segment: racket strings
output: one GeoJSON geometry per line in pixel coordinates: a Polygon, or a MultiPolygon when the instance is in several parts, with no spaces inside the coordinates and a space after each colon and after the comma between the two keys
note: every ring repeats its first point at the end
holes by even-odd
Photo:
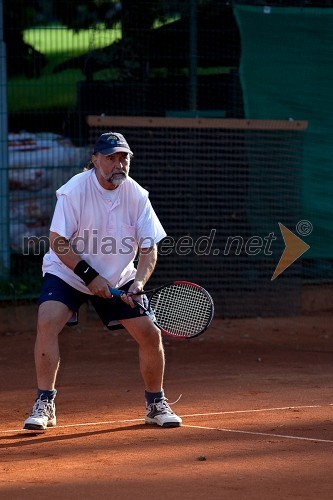
{"type": "Polygon", "coordinates": [[[210,322],[212,315],[212,302],[210,297],[203,291],[199,288],[190,285],[179,284],[167,286],[151,298],[151,306],[154,312],[158,324],[173,335],[187,337],[193,336],[207,327],[210,322]]]}

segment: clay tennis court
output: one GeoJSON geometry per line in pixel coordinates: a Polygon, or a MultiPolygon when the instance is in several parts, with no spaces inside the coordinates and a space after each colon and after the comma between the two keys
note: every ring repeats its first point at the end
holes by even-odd
{"type": "Polygon", "coordinates": [[[58,380],[57,412],[58,426],[41,434],[29,434],[22,430],[22,424],[31,408],[35,392],[33,357],[35,305],[1,310],[1,366],[0,445],[1,451],[0,498],[13,500],[38,498],[59,499],[141,499],[153,496],[181,499],[221,498],[234,499],[330,499],[333,491],[332,459],[333,445],[333,337],[329,311],[311,316],[224,320],[216,318],[205,335],[189,340],[164,338],[167,362],[165,387],[170,402],[183,395],[173,408],[183,419],[183,426],[175,429],[165,429],[144,424],[143,389],[139,374],[136,344],[124,330],[109,332],[94,318],[83,314],[80,326],[65,329],[61,335],[62,362],[58,380]]]}

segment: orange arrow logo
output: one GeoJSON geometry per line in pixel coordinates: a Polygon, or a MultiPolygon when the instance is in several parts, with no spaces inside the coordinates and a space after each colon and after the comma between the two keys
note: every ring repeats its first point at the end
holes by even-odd
{"type": "Polygon", "coordinates": [[[284,240],[285,248],[283,252],[275,270],[271,279],[271,281],[273,280],[289,267],[292,264],[303,254],[311,247],[307,244],[282,224],[278,223],[284,240]]]}

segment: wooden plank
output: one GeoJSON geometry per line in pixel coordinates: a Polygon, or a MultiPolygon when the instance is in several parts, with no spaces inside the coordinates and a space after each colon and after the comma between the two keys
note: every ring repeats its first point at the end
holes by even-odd
{"type": "Polygon", "coordinates": [[[253,130],[268,130],[303,131],[307,129],[308,125],[308,121],[290,120],[255,120],[237,119],[185,118],[163,117],[129,116],[112,116],[90,115],[85,119],[89,127],[104,128],[130,127],[139,128],[179,128],[218,129],[253,130]]]}

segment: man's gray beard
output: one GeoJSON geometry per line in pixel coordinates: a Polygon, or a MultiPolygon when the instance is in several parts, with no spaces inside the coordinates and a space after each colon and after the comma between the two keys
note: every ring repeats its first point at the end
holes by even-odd
{"type": "Polygon", "coordinates": [[[123,173],[121,173],[111,174],[110,178],[106,179],[108,182],[116,186],[118,186],[125,182],[127,178],[127,175],[123,173]]]}

